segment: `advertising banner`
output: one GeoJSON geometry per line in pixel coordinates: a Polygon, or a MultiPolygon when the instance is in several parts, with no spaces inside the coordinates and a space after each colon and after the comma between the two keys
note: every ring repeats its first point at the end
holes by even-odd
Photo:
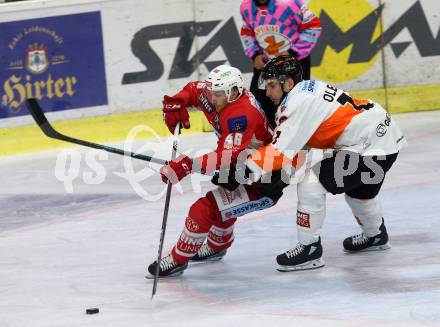
{"type": "Polygon", "coordinates": [[[25,98],[36,97],[46,111],[58,111],[104,105],[108,103],[101,21],[101,15],[99,11],[93,12],[6,22],[0,23],[1,36],[0,41],[0,79],[1,91],[0,118],[7,118],[29,114],[24,105],[25,98]]]}
{"type": "MultiPolygon", "coordinates": [[[[245,80],[248,86],[252,75],[252,62],[245,54],[240,34],[242,20],[239,10],[241,0],[216,1],[212,0],[170,0],[156,1],[134,0],[47,0],[20,3],[20,10],[0,12],[0,84],[1,98],[0,117],[12,117],[24,114],[22,100],[29,95],[40,97],[44,107],[57,112],[53,115],[60,120],[74,117],[64,109],[89,107],[89,110],[74,110],[78,116],[115,114],[159,109],[164,94],[173,95],[190,80],[204,79],[213,67],[225,63],[238,67],[245,74],[245,80]],[[71,15],[60,16],[68,11],[71,15]]],[[[305,3],[321,21],[322,33],[311,55],[312,77],[334,84],[350,92],[365,91],[364,95],[379,101],[391,110],[401,111],[435,109],[438,101],[437,96],[440,89],[440,2],[436,0],[403,0],[399,1],[355,0],[310,0],[305,3]],[[389,101],[385,101],[384,86],[388,91],[389,101]]],[[[15,120],[6,122],[11,125],[18,124],[15,120]]]]}

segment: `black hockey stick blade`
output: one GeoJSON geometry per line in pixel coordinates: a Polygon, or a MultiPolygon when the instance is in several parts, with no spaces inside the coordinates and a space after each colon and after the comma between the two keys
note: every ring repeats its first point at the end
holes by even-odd
{"type": "Polygon", "coordinates": [[[141,154],[123,150],[121,149],[99,144],[78,139],[64,135],[56,131],[51,125],[47,119],[41,107],[38,102],[35,98],[31,98],[26,100],[26,106],[28,110],[31,114],[37,124],[46,136],[56,139],[80,145],[105,151],[116,154],[127,156],[145,161],[161,164],[166,164],[166,160],[161,159],[141,154]]]}

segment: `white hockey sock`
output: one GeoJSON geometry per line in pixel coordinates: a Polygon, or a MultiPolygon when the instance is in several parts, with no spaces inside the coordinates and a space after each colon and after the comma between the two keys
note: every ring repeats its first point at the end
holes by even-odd
{"type": "Polygon", "coordinates": [[[322,226],[324,221],[326,208],[326,194],[327,192],[321,184],[315,174],[312,170],[308,170],[304,179],[297,185],[298,201],[297,221],[298,237],[298,241],[303,244],[306,245],[317,242],[319,239],[322,226]]]}
{"type": "Polygon", "coordinates": [[[377,197],[372,199],[364,200],[353,198],[345,194],[346,203],[347,202],[351,208],[354,215],[358,220],[364,233],[369,237],[372,237],[380,233],[379,228],[382,222],[382,210],[380,202],[377,197]]]}

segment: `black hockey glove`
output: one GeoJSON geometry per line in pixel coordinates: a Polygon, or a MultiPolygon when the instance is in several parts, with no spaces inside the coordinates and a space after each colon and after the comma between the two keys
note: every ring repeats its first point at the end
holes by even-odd
{"type": "Polygon", "coordinates": [[[234,190],[241,184],[237,180],[237,176],[244,179],[248,179],[250,171],[247,167],[242,164],[232,164],[227,167],[222,167],[219,172],[216,172],[210,181],[215,185],[220,186],[230,191],[234,190]]]}
{"type": "MultiPolygon", "coordinates": [[[[289,185],[289,184],[284,182],[282,178],[283,171],[281,168],[280,170],[272,171],[272,175],[270,179],[270,182],[264,182],[263,178],[259,181],[260,187],[260,191],[262,195],[272,198],[270,199],[278,200],[283,194],[283,189],[289,185]]],[[[269,180],[267,177],[263,177],[269,180]]],[[[284,179],[287,180],[287,178],[284,179]]]]}

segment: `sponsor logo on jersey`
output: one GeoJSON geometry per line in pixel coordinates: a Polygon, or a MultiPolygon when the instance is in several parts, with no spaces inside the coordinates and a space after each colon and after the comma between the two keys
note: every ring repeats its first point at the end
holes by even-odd
{"type": "Polygon", "coordinates": [[[230,133],[237,132],[243,132],[246,130],[247,126],[247,117],[245,116],[240,116],[238,117],[229,119],[227,122],[229,131],[230,133]]]}
{"type": "Polygon", "coordinates": [[[286,110],[287,106],[286,105],[287,101],[290,97],[292,93],[289,93],[282,101],[279,106],[281,109],[283,106],[286,110]]]}
{"type": "Polygon", "coordinates": [[[386,118],[384,122],[384,123],[386,126],[390,126],[391,121],[391,117],[387,112],[386,114],[386,118]]]}
{"type": "Polygon", "coordinates": [[[306,213],[302,212],[298,210],[297,213],[297,225],[306,228],[310,228],[310,215],[306,213]]]}
{"type": "Polygon", "coordinates": [[[232,203],[234,198],[233,197],[232,192],[229,191],[223,188],[219,190],[223,204],[224,205],[226,206],[232,203]]]}
{"type": "Polygon", "coordinates": [[[376,130],[376,134],[378,137],[382,137],[386,134],[387,130],[387,128],[384,124],[380,123],[377,127],[376,130]]]}
{"type": "MultiPolygon", "coordinates": [[[[219,115],[220,114],[216,113],[214,118],[213,121],[214,125],[213,125],[216,131],[217,132],[218,132],[218,138],[222,137],[221,136],[221,127],[219,121],[219,115]]],[[[217,133],[215,134],[217,135],[217,133]]]]}
{"type": "Polygon", "coordinates": [[[309,81],[305,81],[302,83],[302,87],[299,89],[299,93],[303,93],[315,95],[317,90],[316,83],[316,81],[315,80],[311,80],[309,81]]]}
{"type": "Polygon", "coordinates": [[[271,207],[274,203],[272,199],[268,197],[260,198],[262,199],[247,202],[226,210],[221,211],[222,219],[224,221],[242,216],[252,212],[260,210],[271,207]]]}
{"type": "Polygon", "coordinates": [[[213,105],[209,100],[206,94],[206,92],[202,92],[199,97],[199,105],[202,110],[203,111],[209,114],[213,113],[215,110],[214,106],[213,105]]]}
{"type": "Polygon", "coordinates": [[[379,137],[383,137],[387,132],[387,127],[389,127],[391,122],[391,117],[387,112],[384,122],[379,124],[376,129],[376,135],[379,137]]]}
{"type": "Polygon", "coordinates": [[[286,110],[286,106],[285,103],[282,103],[282,105],[280,105],[280,109],[279,107],[280,113],[282,113],[286,110]]]}

